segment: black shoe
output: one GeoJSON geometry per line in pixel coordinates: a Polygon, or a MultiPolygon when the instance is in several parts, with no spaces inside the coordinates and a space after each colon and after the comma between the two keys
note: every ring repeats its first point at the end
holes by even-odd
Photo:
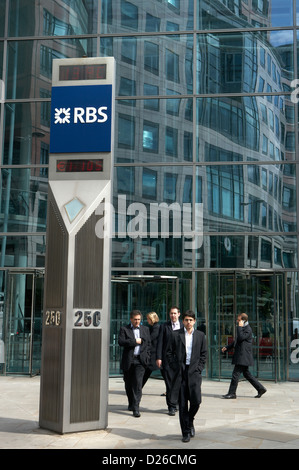
{"type": "Polygon", "coordinates": [[[190,435],[192,439],[195,435],[195,429],[193,425],[192,425],[190,431],[190,435]]]}
{"type": "Polygon", "coordinates": [[[175,413],[176,409],[174,408],[169,408],[168,414],[171,416],[175,416],[175,413]]]}
{"type": "Polygon", "coordinates": [[[190,434],[185,434],[187,435],[183,435],[182,442],[186,443],[189,442],[190,442],[190,434]]]}
{"type": "Polygon", "coordinates": [[[267,390],[265,389],[261,389],[263,390],[260,390],[256,396],[255,397],[255,398],[259,398],[264,394],[265,394],[267,390]]]}
{"type": "Polygon", "coordinates": [[[228,394],[221,396],[226,399],[234,399],[238,398],[236,396],[236,394],[228,394]]]}
{"type": "Polygon", "coordinates": [[[135,410],[133,412],[133,416],[137,418],[139,418],[141,416],[139,411],[135,410]]]}

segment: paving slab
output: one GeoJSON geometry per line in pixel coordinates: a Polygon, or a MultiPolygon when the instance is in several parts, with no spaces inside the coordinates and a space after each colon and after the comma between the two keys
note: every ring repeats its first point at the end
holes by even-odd
{"type": "Polygon", "coordinates": [[[186,453],[195,452],[200,449],[299,449],[299,382],[264,383],[268,392],[259,399],[255,399],[256,392],[248,382],[240,382],[238,389],[238,396],[236,400],[226,400],[221,397],[227,392],[228,383],[204,379],[202,387],[203,400],[195,421],[196,436],[188,443],[182,443],[178,415],[169,417],[165,399],[162,395],[165,390],[164,381],[150,378],[143,390],[140,418],[134,418],[128,410],[122,377],[113,377],[109,379],[108,428],[61,435],[39,427],[39,407],[40,377],[1,377],[0,379],[1,400],[0,405],[0,449],[46,449],[50,450],[73,449],[93,449],[117,452],[133,449],[138,449],[146,455],[154,450],[158,452],[186,453]]]}

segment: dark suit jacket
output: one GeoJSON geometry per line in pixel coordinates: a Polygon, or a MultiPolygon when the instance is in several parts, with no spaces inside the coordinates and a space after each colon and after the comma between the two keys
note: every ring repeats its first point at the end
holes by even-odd
{"type": "Polygon", "coordinates": [[[150,326],[149,327],[151,343],[151,355],[150,362],[148,366],[149,369],[153,371],[157,369],[156,361],[156,357],[157,343],[159,335],[160,325],[159,323],[155,323],[154,325],[150,326]]]}
{"type": "MultiPolygon", "coordinates": [[[[156,358],[162,360],[162,368],[164,363],[165,366],[167,362],[166,353],[166,349],[169,339],[173,333],[171,320],[170,322],[170,320],[161,325],[160,328],[159,335],[157,343],[156,358]]],[[[180,326],[182,327],[183,325],[181,321],[180,322],[180,326]]]]}
{"type": "Polygon", "coordinates": [[[228,351],[234,347],[234,353],[232,359],[232,364],[236,365],[251,366],[254,364],[253,356],[252,351],[252,329],[248,323],[245,327],[237,326],[237,332],[236,339],[226,347],[228,351]]]}
{"type": "MultiPolygon", "coordinates": [[[[207,352],[206,339],[204,333],[198,330],[194,330],[193,337],[191,358],[188,373],[188,378],[190,401],[195,404],[201,404],[201,386],[202,378],[201,374],[206,362],[207,352]]],[[[167,358],[171,372],[171,400],[175,403],[177,403],[181,384],[183,372],[185,368],[186,358],[185,333],[184,327],[181,329],[173,332],[167,347],[167,358]]]]}
{"type": "MultiPolygon", "coordinates": [[[[133,362],[134,358],[134,350],[137,345],[131,325],[130,324],[121,328],[119,334],[118,342],[120,346],[124,348],[122,356],[121,369],[124,371],[128,370],[131,366],[133,362]]],[[[142,342],[140,346],[140,360],[143,366],[147,367],[150,361],[150,353],[151,343],[149,330],[147,326],[140,325],[140,337],[142,338],[142,342]]]]}

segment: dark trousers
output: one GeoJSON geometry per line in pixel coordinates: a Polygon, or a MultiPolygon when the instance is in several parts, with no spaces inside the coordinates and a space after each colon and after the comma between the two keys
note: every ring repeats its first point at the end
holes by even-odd
{"type": "Polygon", "coordinates": [[[193,426],[193,422],[196,414],[199,408],[198,402],[194,403],[190,399],[189,389],[188,382],[188,366],[186,366],[182,374],[182,379],[179,396],[179,417],[182,435],[190,434],[191,430],[191,426],[193,426]]]}
{"type": "Polygon", "coordinates": [[[143,382],[142,386],[144,386],[148,380],[152,372],[152,369],[146,368],[145,371],[143,378],[143,382]]]}
{"type": "Polygon", "coordinates": [[[250,373],[249,368],[248,366],[239,365],[235,365],[232,375],[232,377],[229,389],[229,394],[235,394],[237,389],[239,378],[241,374],[242,373],[244,374],[243,375],[251,384],[257,391],[260,391],[264,389],[263,385],[250,373]]]}
{"type": "Polygon", "coordinates": [[[165,383],[166,389],[166,402],[168,407],[168,409],[175,408],[176,408],[176,403],[172,403],[170,399],[171,385],[171,377],[169,371],[170,370],[166,367],[162,367],[161,372],[163,378],[165,383]]]}
{"type": "Polygon", "coordinates": [[[139,411],[139,405],[141,400],[142,394],[142,390],[143,378],[145,370],[145,367],[141,364],[139,356],[135,356],[130,368],[126,371],[124,371],[124,376],[125,388],[128,400],[128,404],[129,408],[133,411],[139,411]]]}

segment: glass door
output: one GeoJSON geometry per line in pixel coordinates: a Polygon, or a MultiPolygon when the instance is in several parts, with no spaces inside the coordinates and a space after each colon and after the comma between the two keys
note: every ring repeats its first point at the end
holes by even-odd
{"type": "Polygon", "coordinates": [[[290,272],[287,275],[287,287],[288,309],[288,329],[287,333],[288,355],[289,359],[288,364],[288,379],[292,381],[299,381],[299,314],[299,310],[298,273],[290,272]]]}
{"type": "Polygon", "coordinates": [[[253,345],[254,365],[252,369],[253,373],[261,379],[278,380],[286,380],[287,371],[286,344],[285,338],[286,330],[284,274],[271,273],[261,274],[249,274],[234,272],[230,273],[211,273],[209,279],[209,319],[209,336],[210,352],[209,371],[210,377],[219,378],[230,378],[232,370],[231,361],[232,352],[221,353],[221,348],[232,341],[236,332],[236,318],[239,313],[247,313],[253,333],[253,345]]]}
{"type": "Polygon", "coordinates": [[[183,279],[176,276],[150,275],[121,275],[112,277],[111,308],[111,328],[110,351],[110,374],[119,374],[120,350],[118,343],[118,335],[121,326],[129,323],[129,319],[131,310],[136,309],[140,310],[143,316],[143,323],[146,324],[146,314],[154,310],[158,314],[160,322],[168,320],[168,313],[171,306],[178,305],[182,312],[190,308],[191,290],[191,279],[183,279]]]}
{"type": "Polygon", "coordinates": [[[8,272],[5,296],[5,328],[4,332],[5,342],[5,374],[24,374],[35,375],[40,371],[41,347],[42,312],[44,276],[43,272],[8,272]]]}

